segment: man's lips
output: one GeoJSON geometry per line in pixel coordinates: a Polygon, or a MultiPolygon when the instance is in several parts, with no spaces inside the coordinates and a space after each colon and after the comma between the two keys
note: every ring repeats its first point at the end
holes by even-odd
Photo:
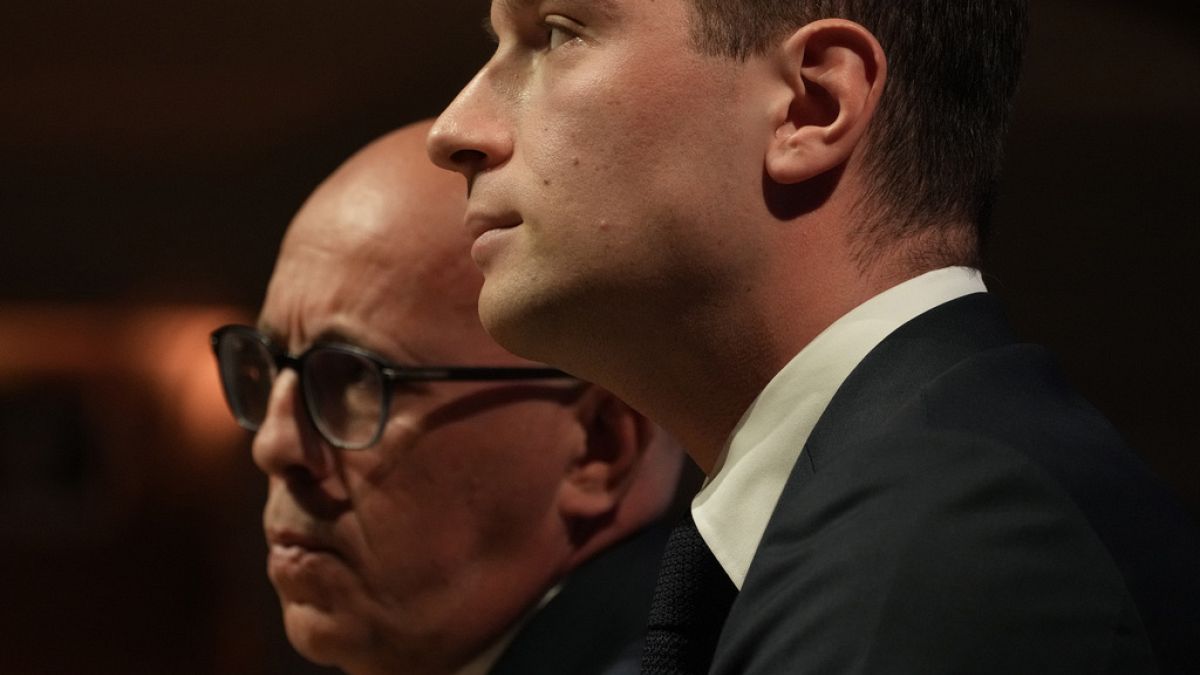
{"type": "Polygon", "coordinates": [[[300,599],[309,597],[314,588],[321,588],[349,568],[348,561],[337,548],[320,539],[291,532],[281,532],[268,534],[269,551],[266,557],[267,574],[281,597],[300,599]]]}
{"type": "Polygon", "coordinates": [[[512,212],[499,214],[488,214],[477,212],[470,212],[465,219],[466,227],[472,239],[477,239],[489,231],[513,228],[523,223],[520,215],[512,212]]]}
{"type": "Polygon", "coordinates": [[[337,549],[313,538],[291,535],[269,537],[270,548],[266,560],[267,575],[281,599],[302,602],[310,602],[323,596],[320,589],[326,588],[351,569],[346,560],[337,549]]]}
{"type": "Polygon", "coordinates": [[[296,559],[309,554],[326,554],[344,560],[345,557],[339,548],[324,539],[288,530],[277,530],[267,529],[267,539],[270,549],[270,554],[272,558],[278,557],[282,559],[296,559]]]}

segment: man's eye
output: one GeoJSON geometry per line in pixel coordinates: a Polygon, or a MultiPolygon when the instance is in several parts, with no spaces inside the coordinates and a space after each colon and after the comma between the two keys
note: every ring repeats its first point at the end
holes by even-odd
{"type": "Polygon", "coordinates": [[[549,26],[549,35],[548,42],[550,49],[555,49],[571,40],[573,36],[563,29],[555,26],[549,26]]]}
{"type": "Polygon", "coordinates": [[[578,38],[577,34],[565,27],[556,23],[543,22],[543,25],[546,31],[546,43],[549,50],[553,50],[578,38]]]}

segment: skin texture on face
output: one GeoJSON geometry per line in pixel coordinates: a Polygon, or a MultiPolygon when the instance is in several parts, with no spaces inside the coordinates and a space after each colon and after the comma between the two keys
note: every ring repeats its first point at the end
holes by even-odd
{"type": "MultiPolygon", "coordinates": [[[[586,436],[576,405],[581,385],[570,383],[434,383],[397,389],[382,441],[363,451],[336,451],[325,445],[304,416],[294,372],[286,369],[275,383],[267,418],[252,444],[256,462],[270,477],[264,525],[271,548],[267,571],[279,595],[289,640],[306,658],[353,672],[451,672],[503,633],[575,562],[562,502],[563,483],[585,452],[586,436]]],[[[495,345],[479,324],[474,303],[481,280],[466,254],[469,243],[460,225],[464,207],[462,178],[429,165],[423,154],[424,127],[387,137],[348,162],[307,201],[288,232],[261,312],[260,327],[293,354],[328,338],[351,343],[399,363],[450,365],[530,365],[495,345]]]]}
{"type": "Polygon", "coordinates": [[[554,2],[494,2],[490,20],[500,40],[495,55],[444,114],[431,138],[432,151],[445,165],[460,147],[475,155],[467,229],[478,238],[471,253],[486,277],[479,308],[486,328],[511,350],[542,360],[575,364],[570,355],[589,351],[588,340],[608,334],[617,322],[644,325],[643,318],[673,313],[698,301],[709,305],[736,301],[739,286],[756,282],[746,274],[760,253],[738,227],[760,205],[763,147],[770,134],[767,112],[739,104],[746,92],[743,75],[759,65],[703,56],[691,49],[685,4],[676,0],[653,3],[626,1],[606,3],[570,0],[554,2]],[[747,127],[761,129],[763,146],[740,143],[747,127]]]}

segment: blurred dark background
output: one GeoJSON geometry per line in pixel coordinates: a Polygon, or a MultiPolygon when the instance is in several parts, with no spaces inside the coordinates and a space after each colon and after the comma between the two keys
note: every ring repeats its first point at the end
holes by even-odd
{"type": "MultiPolygon", "coordinates": [[[[312,188],[352,151],[393,127],[440,111],[492,48],[479,27],[488,2],[209,0],[82,2],[45,0],[0,8],[0,552],[0,673],[308,673],[285,642],[265,569],[258,515],[265,488],[248,456],[248,440],[230,422],[220,399],[206,337],[217,324],[254,317],[281,234],[292,214],[312,188]]],[[[1074,381],[1115,423],[1196,514],[1200,511],[1200,467],[1196,276],[1200,220],[1200,55],[1194,3],[1040,0],[988,263],[989,285],[1005,299],[1022,334],[1053,347],[1074,381]]]]}

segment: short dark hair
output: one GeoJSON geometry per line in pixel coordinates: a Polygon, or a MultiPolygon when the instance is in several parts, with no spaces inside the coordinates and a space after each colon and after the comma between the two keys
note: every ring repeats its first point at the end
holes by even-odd
{"type": "Polygon", "coordinates": [[[929,231],[924,228],[966,223],[974,226],[967,238],[969,259],[949,262],[976,262],[978,243],[989,225],[999,176],[1003,142],[1020,71],[1028,20],[1028,0],[694,0],[693,34],[700,52],[743,59],[767,51],[788,34],[815,20],[840,17],[861,24],[876,36],[888,57],[889,78],[869,135],[865,158],[871,186],[864,205],[867,218],[862,231],[868,242],[881,243],[929,231]]]}

